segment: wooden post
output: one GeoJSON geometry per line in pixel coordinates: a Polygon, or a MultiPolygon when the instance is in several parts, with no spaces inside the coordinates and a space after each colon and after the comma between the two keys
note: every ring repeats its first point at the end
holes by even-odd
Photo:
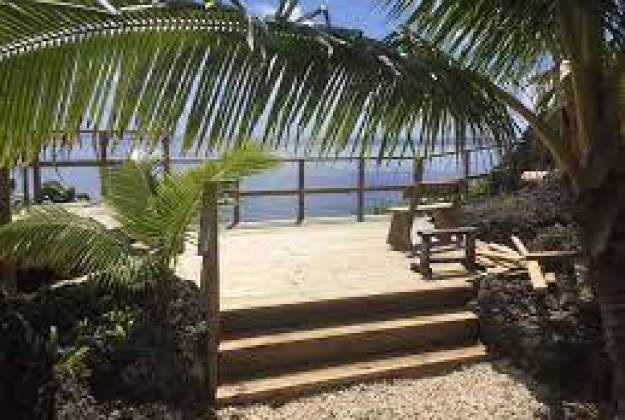
{"type": "Polygon", "coordinates": [[[365,168],[366,162],[364,157],[360,157],[358,163],[358,169],[357,192],[357,222],[364,222],[365,218],[365,168]]]}
{"type": "Polygon", "coordinates": [[[466,149],[463,153],[464,175],[465,186],[464,184],[465,191],[464,192],[465,196],[465,200],[468,199],[469,191],[470,172],[471,164],[470,151],[466,149]]]}
{"type": "Polygon", "coordinates": [[[40,204],[43,202],[42,189],[42,182],[41,173],[40,160],[39,155],[33,160],[32,169],[33,167],[33,196],[35,204],[40,204]]]}
{"type": "Polygon", "coordinates": [[[208,319],[207,318],[208,332],[206,352],[205,377],[207,397],[209,405],[214,406],[216,400],[218,381],[218,350],[220,339],[220,304],[219,256],[218,241],[218,184],[210,183],[205,186],[202,201],[199,240],[199,254],[202,258],[202,265],[200,282],[201,290],[206,299],[208,319]]]}
{"type": "MultiPolygon", "coordinates": [[[[476,257],[476,235],[474,232],[466,233],[465,253],[466,251],[465,268],[470,272],[474,272],[477,270],[476,257]]],[[[463,235],[457,235],[461,237],[463,235]]]]}
{"type": "MultiPolygon", "coordinates": [[[[423,181],[424,167],[424,159],[420,157],[415,157],[413,164],[413,182],[415,186],[423,181]]],[[[416,195],[412,194],[410,198],[410,207],[411,213],[415,211],[418,204],[416,195]]]]}
{"type": "Polygon", "coordinates": [[[162,140],[163,156],[163,164],[164,172],[168,174],[172,173],[171,172],[171,158],[170,145],[170,141],[168,136],[164,136],[162,140]]]}
{"type": "MultiPolygon", "coordinates": [[[[7,168],[0,168],[0,226],[10,223],[12,219],[11,204],[11,171],[7,168]]],[[[17,291],[16,271],[14,265],[8,261],[0,261],[0,291],[2,290],[10,295],[14,295],[17,291]]]]}
{"type": "Polygon", "coordinates": [[[298,162],[298,207],[297,224],[302,224],[305,218],[305,160],[301,158],[298,162]]]}
{"type": "Polygon", "coordinates": [[[12,219],[11,206],[11,173],[10,169],[6,168],[0,168],[0,226],[10,223],[12,219]]]}
{"type": "Polygon", "coordinates": [[[233,218],[232,223],[230,227],[231,228],[235,227],[239,225],[241,220],[241,205],[240,184],[240,180],[237,180],[235,183],[234,199],[233,212],[233,218]]]}
{"type": "Polygon", "coordinates": [[[23,204],[26,206],[30,206],[30,198],[29,175],[29,171],[28,167],[25,162],[24,165],[22,169],[22,177],[23,185],[22,183],[23,191],[23,204]]]}
{"type": "Polygon", "coordinates": [[[421,235],[420,256],[420,261],[419,268],[421,273],[425,279],[432,279],[431,258],[431,245],[432,236],[428,235],[421,235]]]}
{"type": "Polygon", "coordinates": [[[109,139],[107,131],[99,131],[99,163],[100,187],[101,197],[105,196],[107,192],[108,186],[108,168],[107,164],[108,158],[108,151],[109,139]]]}

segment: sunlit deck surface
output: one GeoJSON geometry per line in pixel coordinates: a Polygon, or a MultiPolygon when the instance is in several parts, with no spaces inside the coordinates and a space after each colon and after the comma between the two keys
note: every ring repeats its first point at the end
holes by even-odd
{"type": "MultiPolygon", "coordinates": [[[[435,265],[435,280],[423,280],[420,275],[411,271],[409,267],[411,260],[406,254],[390,250],[386,242],[389,219],[376,217],[373,221],[358,223],[346,219],[330,221],[313,221],[303,226],[263,224],[220,231],[221,283],[221,305],[224,310],[239,309],[354,297],[431,288],[465,285],[469,275],[460,264],[435,265]]],[[[178,273],[184,279],[199,281],[201,259],[195,255],[197,249],[191,245],[179,262],[178,273]]],[[[420,219],[415,225],[426,227],[425,219],[420,219]]]]}
{"type": "MultiPolygon", "coordinates": [[[[357,297],[434,288],[454,287],[465,284],[472,276],[459,264],[434,264],[434,280],[425,280],[417,273],[410,270],[410,263],[418,260],[409,258],[408,254],[391,250],[385,242],[390,220],[387,216],[369,216],[366,222],[358,223],[349,218],[329,219],[313,219],[298,227],[292,222],[272,222],[247,224],[231,229],[221,228],[219,238],[220,243],[221,305],[223,310],[242,309],[325,300],[357,297]]],[[[179,261],[177,273],[181,278],[199,283],[200,277],[201,257],[197,256],[197,245],[189,243],[179,261]]],[[[95,218],[110,227],[115,226],[115,221],[103,207],[71,205],[70,209],[78,214],[95,218]]],[[[430,227],[424,218],[415,220],[415,229],[430,227]]]]}

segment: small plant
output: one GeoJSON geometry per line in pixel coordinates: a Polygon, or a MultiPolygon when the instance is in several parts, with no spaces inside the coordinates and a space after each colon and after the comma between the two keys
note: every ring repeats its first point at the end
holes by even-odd
{"type": "Polygon", "coordinates": [[[95,278],[107,284],[142,286],[148,283],[170,278],[182,245],[191,233],[198,218],[204,189],[207,184],[249,176],[277,166],[277,160],[251,144],[247,144],[226,153],[219,162],[210,162],[181,174],[163,174],[160,178],[154,175],[152,162],[126,162],[110,174],[103,203],[110,209],[119,226],[113,231],[95,219],[79,216],[60,206],[43,206],[30,209],[25,217],[0,228],[0,259],[22,262],[37,267],[47,267],[61,274],[73,278],[84,276],[95,278]]]}
{"type": "Polygon", "coordinates": [[[490,179],[480,179],[469,182],[469,196],[473,199],[484,199],[492,196],[492,190],[491,183],[490,179]]]}
{"type": "Polygon", "coordinates": [[[51,181],[47,181],[42,184],[41,193],[42,199],[49,202],[54,203],[68,203],[76,201],[76,192],[74,187],[70,186],[65,186],[58,181],[55,180],[51,181]]]}
{"type": "Polygon", "coordinates": [[[131,314],[128,312],[120,310],[114,310],[104,314],[104,318],[108,323],[108,327],[105,333],[107,337],[115,341],[120,342],[124,341],[128,338],[130,331],[134,324],[134,320],[131,314]]]}
{"type": "MultiPolygon", "coordinates": [[[[61,372],[66,372],[78,379],[87,379],[91,376],[92,372],[89,366],[88,359],[91,352],[91,348],[79,340],[76,341],[74,345],[64,348],[59,344],[58,330],[56,326],[51,326],[48,341],[48,349],[49,355],[54,365],[55,370],[61,372]]],[[[77,332],[79,338],[88,327],[88,320],[83,320],[77,324],[77,332]]]]}

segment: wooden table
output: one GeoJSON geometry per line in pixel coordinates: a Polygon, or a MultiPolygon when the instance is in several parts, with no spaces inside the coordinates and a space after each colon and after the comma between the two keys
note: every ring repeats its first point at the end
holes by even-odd
{"type": "Polygon", "coordinates": [[[391,215],[391,222],[386,242],[395,250],[402,251],[409,251],[413,250],[412,231],[415,216],[430,216],[435,227],[444,229],[457,226],[460,221],[460,207],[462,195],[465,189],[464,180],[451,182],[422,182],[408,187],[404,193],[404,198],[409,199],[412,204],[408,206],[391,208],[387,210],[391,215]],[[426,195],[435,196],[430,202],[419,203],[426,195]]]}

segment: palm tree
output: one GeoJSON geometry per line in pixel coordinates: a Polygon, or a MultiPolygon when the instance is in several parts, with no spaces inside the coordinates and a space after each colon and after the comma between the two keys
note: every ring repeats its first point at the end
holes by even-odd
{"type": "Polygon", "coordinates": [[[249,144],[235,150],[225,153],[219,162],[210,162],[181,174],[165,174],[160,178],[155,178],[153,161],[140,162],[128,161],[111,173],[105,203],[119,226],[113,229],[92,218],[79,216],[61,206],[49,205],[32,208],[24,217],[0,228],[0,258],[21,264],[47,267],[68,278],[87,276],[115,285],[124,284],[135,286],[170,278],[181,246],[192,232],[192,228],[198,219],[205,184],[237,179],[275,167],[277,160],[249,144]]]}
{"type": "Polygon", "coordinates": [[[625,418],[625,127],[625,5],[622,0],[527,0],[523,1],[495,0],[476,2],[472,0],[378,0],[382,4],[389,7],[393,16],[407,18],[406,27],[392,39],[399,49],[409,52],[427,45],[448,56],[479,85],[491,91],[513,111],[519,115],[551,153],[560,168],[567,176],[578,198],[580,209],[578,221],[583,230],[583,241],[590,271],[590,278],[601,308],[605,338],[614,366],[614,393],[620,418],[625,418]],[[528,89],[536,94],[536,107],[527,106],[513,93],[528,89]]]}

